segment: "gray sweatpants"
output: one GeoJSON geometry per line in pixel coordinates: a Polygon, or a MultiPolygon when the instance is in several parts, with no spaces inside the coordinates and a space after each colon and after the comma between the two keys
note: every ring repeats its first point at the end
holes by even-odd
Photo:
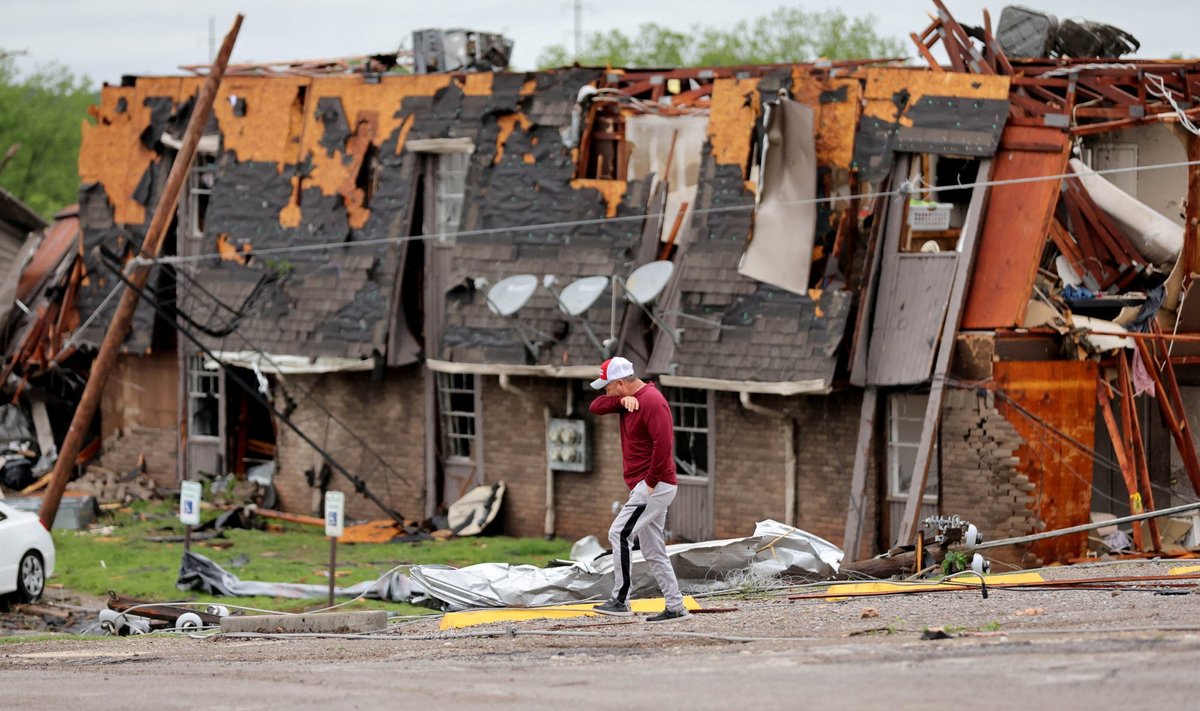
{"type": "Polygon", "coordinates": [[[629,498],[616,517],[609,530],[609,541],[613,550],[614,576],[613,599],[627,604],[629,598],[632,543],[636,540],[665,599],[667,610],[680,610],[684,609],[683,600],[673,568],[666,552],[664,533],[667,510],[677,493],[677,486],[660,482],[648,496],[646,483],[640,482],[631,490],[629,498]]]}

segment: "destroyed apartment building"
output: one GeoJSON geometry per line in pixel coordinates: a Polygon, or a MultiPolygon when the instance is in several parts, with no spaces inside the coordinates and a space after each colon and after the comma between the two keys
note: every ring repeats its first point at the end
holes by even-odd
{"type": "MultiPolygon", "coordinates": [[[[1086,523],[1091,512],[1121,514],[1171,505],[1200,493],[1200,470],[1190,427],[1200,395],[1200,304],[1187,296],[1200,259],[1196,241],[1199,63],[1121,59],[1134,41],[1117,29],[1006,7],[996,27],[960,25],[937,0],[935,20],[914,38],[921,67],[892,60],[653,70],[575,67],[533,72],[503,71],[504,41],[420,41],[440,53],[412,75],[387,70],[387,63],[229,67],[169,235],[102,403],[96,438],[106,467],[123,470],[143,454],[161,484],[226,472],[273,478],[278,509],[311,514],[325,489],[345,489],[351,516],[429,518],[480,484],[505,482],[500,531],[573,537],[604,532],[623,487],[617,422],[589,416],[590,382],[605,357],[624,354],[662,387],[674,412],[680,489],[668,526],[677,541],[737,536],[749,521],[771,518],[844,545],[851,559],[909,542],[925,516],[958,514],[993,539],[1086,523]],[[446,59],[461,44],[473,59],[446,59]]],[[[104,89],[83,134],[79,213],[45,234],[77,233],[22,300],[29,312],[8,344],[6,368],[21,398],[59,396],[87,373],[81,355],[102,338],[124,267],[144,237],[203,76],[130,77],[104,89]]],[[[1086,554],[1082,533],[1014,548],[1013,563],[1064,561],[1086,554]]],[[[1167,524],[1133,532],[1145,551],[1170,544],[1167,524]]]]}

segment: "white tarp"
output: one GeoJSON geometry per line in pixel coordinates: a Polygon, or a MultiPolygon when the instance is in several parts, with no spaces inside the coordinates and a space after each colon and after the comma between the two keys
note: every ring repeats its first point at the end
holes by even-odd
{"type": "Polygon", "coordinates": [[[764,119],[766,130],[753,232],[739,266],[741,275],[799,294],[807,294],[816,226],[817,208],[815,203],[817,184],[813,110],[803,103],[782,99],[777,103],[766,104],[764,119]]]}

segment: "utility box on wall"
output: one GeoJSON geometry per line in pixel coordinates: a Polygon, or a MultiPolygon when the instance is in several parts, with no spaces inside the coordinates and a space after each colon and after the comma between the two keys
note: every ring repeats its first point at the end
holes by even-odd
{"type": "Polygon", "coordinates": [[[547,455],[550,468],[556,470],[583,472],[591,470],[591,448],[585,421],[580,419],[550,419],[547,435],[547,455]]]}

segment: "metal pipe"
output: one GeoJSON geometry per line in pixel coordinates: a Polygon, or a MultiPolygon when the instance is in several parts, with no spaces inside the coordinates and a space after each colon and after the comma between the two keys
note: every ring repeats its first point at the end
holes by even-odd
{"type": "Polygon", "coordinates": [[[1116,525],[1192,511],[1200,510],[1200,502],[1195,502],[1178,506],[1100,522],[1096,522],[1047,532],[986,542],[975,547],[974,550],[978,550],[1026,543],[1098,529],[1103,527],[1116,525]]]}
{"type": "MultiPolygon", "coordinates": [[[[545,467],[545,504],[544,535],[547,539],[551,539],[555,536],[556,519],[554,470],[550,466],[549,456],[545,456],[545,442],[543,441],[545,467]]],[[[528,401],[542,406],[544,423],[543,433],[548,433],[552,414],[550,405],[537,396],[511,383],[510,376],[504,372],[498,375],[500,388],[504,391],[510,393],[528,401]]]]}
{"type": "Polygon", "coordinates": [[[751,392],[741,391],[739,395],[739,400],[743,408],[752,412],[783,421],[785,432],[784,452],[785,480],[785,518],[784,523],[789,526],[795,526],[797,457],[795,442],[795,420],[784,411],[766,407],[751,401],[751,392]]]}

